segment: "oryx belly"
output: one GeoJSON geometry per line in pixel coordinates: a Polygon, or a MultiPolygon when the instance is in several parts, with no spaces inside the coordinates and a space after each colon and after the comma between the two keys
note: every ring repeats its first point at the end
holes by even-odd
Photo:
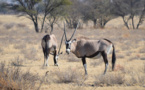
{"type": "Polygon", "coordinates": [[[99,53],[99,54],[91,58],[93,59],[97,59],[101,57],[101,53],[99,53]]]}

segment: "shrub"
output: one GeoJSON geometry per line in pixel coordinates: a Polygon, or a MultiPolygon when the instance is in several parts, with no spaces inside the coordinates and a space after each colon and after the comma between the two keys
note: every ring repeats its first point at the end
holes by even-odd
{"type": "Polygon", "coordinates": [[[137,74],[137,75],[132,74],[131,77],[132,78],[128,81],[127,85],[133,86],[134,85],[144,85],[145,81],[145,75],[144,74],[142,75],[137,74]]]}
{"type": "Polygon", "coordinates": [[[23,28],[27,26],[24,24],[17,24],[17,26],[23,28]]]}
{"type": "Polygon", "coordinates": [[[8,23],[10,24],[6,24],[3,26],[7,29],[11,29],[14,25],[14,23],[8,23]]]}
{"type": "Polygon", "coordinates": [[[95,81],[96,79],[95,84],[97,86],[103,86],[101,85],[106,86],[120,85],[124,83],[125,81],[124,75],[119,73],[111,73],[113,74],[110,73],[108,74],[94,77],[96,78],[95,81]]]}
{"type": "Polygon", "coordinates": [[[11,64],[14,66],[22,66],[24,61],[25,60],[18,58],[20,57],[18,57],[14,59],[11,64]]]}
{"type": "Polygon", "coordinates": [[[4,51],[2,50],[4,49],[0,48],[0,53],[4,51]]]}
{"type": "Polygon", "coordinates": [[[25,49],[26,48],[26,44],[22,43],[24,44],[18,44],[13,47],[16,49],[25,49]]]}
{"type": "Polygon", "coordinates": [[[21,51],[24,55],[25,58],[29,60],[38,60],[39,59],[37,55],[37,50],[35,48],[31,48],[29,49],[25,50],[27,49],[22,49],[21,51]]]}
{"type": "Polygon", "coordinates": [[[100,60],[96,61],[91,62],[91,64],[90,65],[94,67],[98,66],[99,65],[103,62],[103,60],[100,60]]]}
{"type": "Polygon", "coordinates": [[[36,85],[35,87],[37,81],[39,81],[39,79],[38,75],[34,75],[29,72],[30,71],[23,73],[22,74],[22,70],[19,68],[14,67],[6,68],[5,63],[0,63],[0,81],[1,89],[8,90],[22,90],[20,89],[24,90],[31,89],[36,89],[36,85]]]}
{"type": "Polygon", "coordinates": [[[80,84],[80,83],[82,79],[82,75],[78,72],[76,71],[78,70],[70,68],[66,70],[61,72],[59,71],[57,71],[53,74],[56,75],[57,79],[56,81],[59,83],[75,83],[80,84]]]}

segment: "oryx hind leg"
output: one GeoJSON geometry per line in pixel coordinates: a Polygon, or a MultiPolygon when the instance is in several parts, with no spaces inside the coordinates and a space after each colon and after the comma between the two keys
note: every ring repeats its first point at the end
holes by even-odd
{"type": "Polygon", "coordinates": [[[54,50],[54,58],[53,56],[54,61],[54,65],[57,66],[58,66],[57,59],[58,58],[57,54],[57,50],[54,50]]]}
{"type": "Polygon", "coordinates": [[[46,49],[45,54],[46,52],[45,56],[46,60],[45,62],[45,66],[49,66],[48,63],[49,56],[50,50],[51,49],[46,49]]]}
{"type": "Polygon", "coordinates": [[[102,53],[101,51],[101,54],[103,58],[105,64],[105,68],[104,73],[105,75],[107,70],[108,64],[107,54],[104,50],[102,53]]]}
{"type": "Polygon", "coordinates": [[[87,69],[86,58],[84,56],[82,59],[83,67],[84,65],[85,75],[89,74],[87,73],[87,69]]]}
{"type": "Polygon", "coordinates": [[[44,58],[44,62],[43,66],[45,66],[46,60],[46,53],[44,47],[43,49],[44,58]]]}

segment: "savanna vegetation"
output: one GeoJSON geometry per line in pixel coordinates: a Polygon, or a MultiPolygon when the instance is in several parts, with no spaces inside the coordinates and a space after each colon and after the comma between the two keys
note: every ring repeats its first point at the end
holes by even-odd
{"type": "Polygon", "coordinates": [[[145,15],[145,0],[1,0],[0,3],[0,89],[5,90],[71,90],[110,90],[114,89],[121,90],[144,90],[145,88],[145,35],[145,21],[144,23],[145,15]],[[104,63],[102,58],[94,60],[90,59],[87,59],[88,69],[88,76],[84,76],[84,71],[83,66],[81,60],[72,54],[68,55],[65,52],[65,46],[63,41],[61,50],[63,53],[59,58],[58,62],[59,66],[58,67],[53,65],[53,58],[54,57],[50,56],[49,61],[49,67],[43,67],[44,58],[41,46],[41,40],[44,35],[53,33],[55,34],[59,44],[61,40],[63,33],[64,26],[63,25],[64,21],[66,24],[66,30],[68,37],[71,36],[76,25],[79,21],[79,27],[75,34],[74,38],[78,37],[83,36],[93,39],[107,38],[113,42],[115,46],[117,59],[115,67],[115,71],[111,71],[111,55],[109,55],[109,68],[106,74],[107,75],[103,75],[104,63]]]}

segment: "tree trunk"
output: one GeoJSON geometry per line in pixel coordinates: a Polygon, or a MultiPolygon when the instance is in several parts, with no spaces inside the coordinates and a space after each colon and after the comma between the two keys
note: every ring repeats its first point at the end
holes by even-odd
{"type": "Polygon", "coordinates": [[[143,21],[143,18],[145,10],[145,8],[142,12],[141,17],[140,15],[139,21],[136,28],[137,30],[143,21]]]}
{"type": "Polygon", "coordinates": [[[131,20],[132,18],[132,25],[133,29],[135,29],[134,22],[134,16],[132,16],[131,20]]]}
{"type": "Polygon", "coordinates": [[[53,22],[51,25],[51,28],[50,35],[53,31],[53,22]]]}
{"type": "Polygon", "coordinates": [[[126,23],[124,16],[122,16],[122,18],[126,27],[127,27],[128,30],[129,28],[127,21],[126,23]]]}
{"type": "Polygon", "coordinates": [[[46,16],[47,15],[44,15],[41,27],[41,33],[43,30],[44,24],[46,16]]]}
{"type": "Polygon", "coordinates": [[[94,26],[95,29],[97,26],[97,19],[95,19],[93,20],[94,26]]]}
{"type": "Polygon", "coordinates": [[[33,21],[35,28],[35,30],[38,34],[39,32],[38,23],[34,22],[33,21]]]}

